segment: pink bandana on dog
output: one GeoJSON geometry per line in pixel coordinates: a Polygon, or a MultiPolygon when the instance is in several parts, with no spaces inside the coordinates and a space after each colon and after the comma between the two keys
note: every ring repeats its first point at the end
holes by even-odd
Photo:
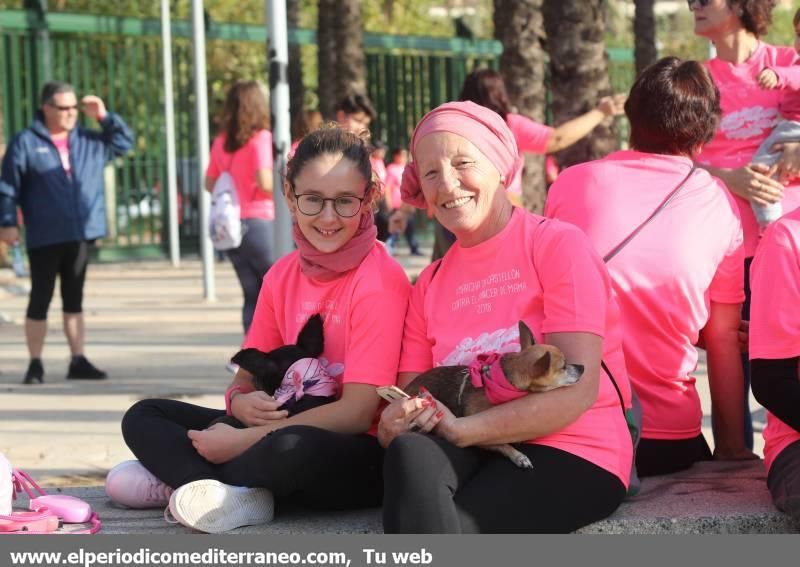
{"type": "Polygon", "coordinates": [[[299,252],[300,267],[305,276],[321,281],[332,281],[342,274],[358,267],[367,254],[374,248],[377,234],[377,229],[374,222],[374,213],[369,210],[362,213],[358,229],[354,235],[344,246],[332,253],[326,253],[318,251],[306,238],[295,221],[293,225],[293,237],[299,252]]]}
{"type": "Polygon", "coordinates": [[[274,394],[274,398],[282,405],[292,399],[298,401],[306,394],[315,396],[326,397],[334,396],[338,391],[338,383],[328,372],[324,365],[316,358],[303,358],[292,364],[287,371],[279,387],[274,394]]]}
{"type": "Polygon", "coordinates": [[[499,404],[514,400],[526,395],[530,392],[520,390],[511,384],[507,379],[500,363],[501,356],[495,352],[490,354],[481,354],[470,364],[468,368],[472,385],[477,388],[484,387],[486,396],[493,405],[499,404]]]}
{"type": "Polygon", "coordinates": [[[470,141],[497,169],[504,178],[505,187],[508,188],[521,165],[515,137],[500,115],[489,109],[469,101],[444,103],[425,115],[417,125],[411,139],[410,148],[414,161],[407,165],[402,176],[401,193],[403,202],[419,208],[426,208],[426,202],[422,193],[416,162],[416,144],[426,135],[436,132],[448,132],[459,135],[470,141]]]}

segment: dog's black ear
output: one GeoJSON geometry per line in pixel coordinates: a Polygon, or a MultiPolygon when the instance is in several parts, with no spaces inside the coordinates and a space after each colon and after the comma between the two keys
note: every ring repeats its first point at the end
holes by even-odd
{"type": "Polygon", "coordinates": [[[537,377],[542,376],[548,373],[550,368],[551,362],[551,356],[548,350],[544,355],[539,358],[533,366],[533,376],[537,377]]]}
{"type": "Polygon", "coordinates": [[[519,337],[521,349],[522,350],[537,343],[529,327],[523,322],[525,321],[519,320],[519,337]]]}
{"type": "Polygon", "coordinates": [[[297,339],[297,346],[304,350],[309,357],[315,358],[320,356],[324,349],[323,322],[320,314],[316,314],[310,317],[300,332],[297,339]]]}
{"type": "Polygon", "coordinates": [[[256,376],[262,375],[266,370],[269,359],[268,355],[254,348],[248,348],[238,352],[232,357],[231,361],[250,373],[256,376]]]}

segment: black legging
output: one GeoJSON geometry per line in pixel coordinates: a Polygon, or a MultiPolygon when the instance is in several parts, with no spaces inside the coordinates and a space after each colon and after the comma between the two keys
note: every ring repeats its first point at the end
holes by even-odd
{"type": "Polygon", "coordinates": [[[30,319],[40,321],[46,320],[49,307],[54,292],[56,277],[59,276],[63,312],[73,314],[82,313],[83,291],[89,256],[90,243],[85,241],[76,241],[38,247],[28,250],[31,276],[31,291],[26,316],[30,319]]]}
{"type": "Polygon", "coordinates": [[[245,335],[250,328],[263,279],[272,264],[273,222],[265,219],[251,218],[242,220],[244,233],[240,247],[226,251],[232,263],[243,292],[242,323],[245,335]]]}
{"type": "Polygon", "coordinates": [[[342,509],[379,506],[382,498],[382,470],[383,451],[374,436],[341,434],[309,426],[289,426],[266,436],[238,457],[224,464],[216,465],[207,461],[196,452],[187,435],[189,429],[202,430],[225,412],[172,400],[150,399],[138,402],[127,411],[122,421],[122,432],[127,445],[144,466],[163,482],[174,488],[196,480],[213,479],[236,486],[259,487],[271,490],[277,501],[317,509],[342,509]]]}
{"type": "Polygon", "coordinates": [[[701,461],[708,461],[714,459],[704,436],[701,434],[696,437],[687,439],[669,440],[642,438],[636,452],[636,466],[639,477],[669,474],[681,471],[689,468],[695,463],[701,461]]]}
{"type": "Polygon", "coordinates": [[[477,448],[459,448],[438,436],[409,433],[395,438],[387,449],[384,467],[385,480],[383,517],[385,533],[567,533],[606,517],[615,511],[625,495],[624,484],[611,473],[577,456],[548,446],[523,444],[515,446],[532,460],[533,469],[522,469],[500,454],[477,448]]]}

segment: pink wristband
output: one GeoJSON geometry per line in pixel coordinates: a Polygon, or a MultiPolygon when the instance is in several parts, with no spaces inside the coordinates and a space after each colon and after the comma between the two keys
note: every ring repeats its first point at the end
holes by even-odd
{"type": "Polygon", "coordinates": [[[232,415],[231,406],[232,398],[233,394],[238,392],[243,393],[248,393],[254,390],[252,387],[244,387],[239,384],[234,384],[227,389],[225,393],[225,403],[226,415],[232,415]]]}

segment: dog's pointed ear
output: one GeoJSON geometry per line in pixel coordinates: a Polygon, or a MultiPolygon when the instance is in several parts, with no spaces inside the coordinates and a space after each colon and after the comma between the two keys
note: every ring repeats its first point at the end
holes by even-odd
{"type": "Polygon", "coordinates": [[[549,351],[547,351],[533,364],[533,376],[537,377],[542,376],[548,373],[550,369],[551,361],[551,356],[549,351]]]}
{"type": "Polygon", "coordinates": [[[259,376],[265,373],[269,359],[268,355],[254,348],[248,348],[238,352],[232,357],[231,361],[255,376],[259,376]]]}
{"type": "Polygon", "coordinates": [[[521,351],[528,347],[536,344],[533,334],[529,328],[524,322],[525,321],[519,320],[519,336],[521,351]]]}
{"type": "Polygon", "coordinates": [[[315,358],[320,356],[324,349],[323,325],[322,316],[318,313],[310,317],[300,332],[297,339],[297,346],[304,350],[310,357],[315,358]]]}

